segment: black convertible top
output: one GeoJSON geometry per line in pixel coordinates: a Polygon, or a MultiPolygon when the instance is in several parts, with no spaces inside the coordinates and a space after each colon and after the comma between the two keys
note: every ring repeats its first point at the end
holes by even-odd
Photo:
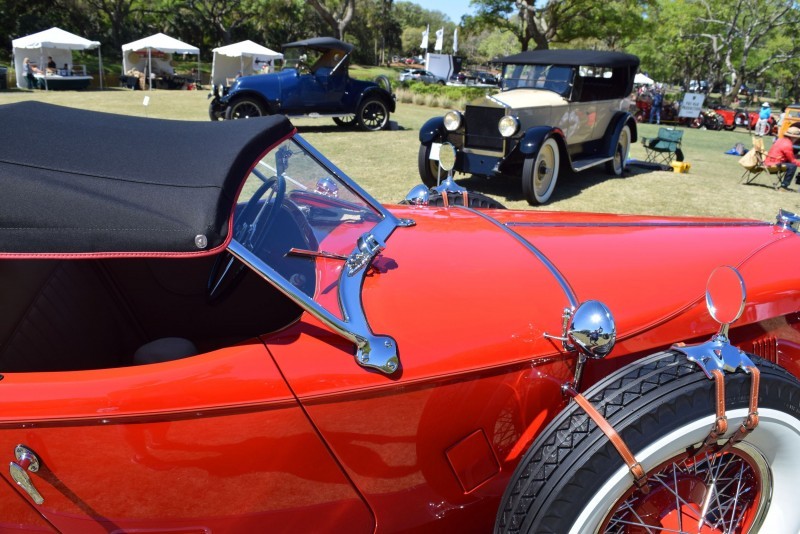
{"type": "Polygon", "coordinates": [[[531,50],[501,58],[495,63],[506,64],[519,64],[585,66],[608,67],[612,68],[625,67],[631,67],[638,68],[639,60],[638,56],[620,52],[589,50],[531,50]]]}
{"type": "Polygon", "coordinates": [[[345,51],[348,55],[354,48],[355,46],[331,37],[317,37],[290,43],[282,45],[282,49],[304,47],[319,50],[337,49],[345,51]]]}
{"type": "Polygon", "coordinates": [[[272,146],[295,131],[291,123],[283,116],[219,122],[198,122],[151,119],[80,110],[34,102],[0,105],[0,252],[0,256],[143,255],[176,256],[207,254],[226,244],[230,214],[239,190],[254,163],[272,146]]]}

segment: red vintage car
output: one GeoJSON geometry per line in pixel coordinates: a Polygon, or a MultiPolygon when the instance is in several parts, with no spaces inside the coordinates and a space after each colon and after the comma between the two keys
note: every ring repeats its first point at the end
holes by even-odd
{"type": "MultiPolygon", "coordinates": [[[[448,179],[436,190],[416,189],[406,205],[382,206],[307,143],[284,116],[206,123],[117,116],[29,102],[0,106],[0,137],[0,282],[3,296],[0,353],[1,445],[7,464],[0,487],[0,531],[64,532],[519,532],[798,532],[800,521],[795,489],[800,467],[800,276],[790,265],[800,262],[799,216],[783,212],[776,223],[735,219],[689,218],[477,209],[448,179]]],[[[453,168],[455,148],[445,143],[434,154],[444,174],[453,168]]]]}

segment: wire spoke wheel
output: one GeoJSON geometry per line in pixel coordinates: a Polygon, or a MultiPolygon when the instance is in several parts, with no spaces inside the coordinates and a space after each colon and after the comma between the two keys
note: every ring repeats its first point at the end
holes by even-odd
{"type": "Polygon", "coordinates": [[[749,531],[767,501],[765,489],[771,487],[769,467],[759,453],[746,446],[721,453],[708,453],[695,458],[685,453],[666,462],[649,474],[649,492],[645,494],[638,490],[630,491],[614,505],[601,531],[609,533],[648,532],[735,533],[749,531]]]}

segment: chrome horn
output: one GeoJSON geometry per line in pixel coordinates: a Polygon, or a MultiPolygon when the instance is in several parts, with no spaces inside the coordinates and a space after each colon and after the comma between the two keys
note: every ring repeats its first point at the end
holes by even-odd
{"type": "Polygon", "coordinates": [[[612,350],[616,341],[616,327],[612,314],[604,303],[594,300],[589,300],[580,304],[575,310],[565,309],[562,318],[562,336],[555,336],[544,332],[544,337],[561,341],[564,350],[570,351],[578,350],[578,359],[576,364],[574,381],[570,386],[578,392],[584,365],[588,358],[599,359],[606,357],[612,350]]]}

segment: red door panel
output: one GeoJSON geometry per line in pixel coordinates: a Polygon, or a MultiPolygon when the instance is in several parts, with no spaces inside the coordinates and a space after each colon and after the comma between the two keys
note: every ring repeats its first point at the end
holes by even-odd
{"type": "Polygon", "coordinates": [[[0,456],[5,467],[15,460],[14,449],[20,443],[33,450],[42,465],[28,476],[44,502],[38,504],[11,480],[7,466],[2,474],[38,512],[60,530],[71,532],[224,532],[259,531],[269,525],[270,531],[313,531],[340,520],[353,527],[352,532],[373,530],[372,516],[331,457],[285,385],[263,345],[255,343],[171,363],[112,370],[62,373],[8,374],[0,383],[2,414],[15,414],[0,421],[0,456]]]}

